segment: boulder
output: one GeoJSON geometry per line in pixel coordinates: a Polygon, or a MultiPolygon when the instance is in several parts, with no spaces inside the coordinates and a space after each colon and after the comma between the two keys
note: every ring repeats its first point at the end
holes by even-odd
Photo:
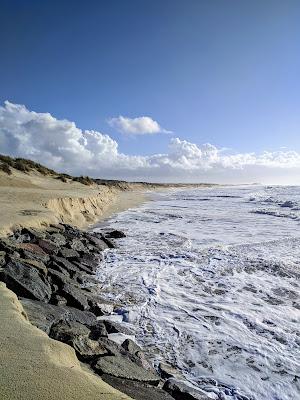
{"type": "Polygon", "coordinates": [[[108,248],[109,247],[105,241],[105,240],[102,239],[102,237],[97,237],[90,235],[88,237],[89,242],[94,246],[100,251],[102,251],[108,248]]]}
{"type": "Polygon", "coordinates": [[[177,400],[211,400],[202,390],[194,388],[183,381],[177,380],[173,378],[169,378],[165,383],[163,387],[164,391],[165,390],[172,395],[171,396],[177,400]]]}
{"type": "Polygon", "coordinates": [[[59,246],[52,241],[47,239],[40,239],[38,240],[38,244],[44,251],[44,252],[50,255],[55,254],[57,254],[59,250],[59,246]]]}
{"type": "Polygon", "coordinates": [[[101,375],[104,374],[112,376],[119,378],[127,379],[135,381],[144,382],[156,386],[159,384],[159,377],[151,372],[147,371],[142,368],[125,356],[119,355],[106,356],[100,357],[93,367],[95,371],[101,375]]]}
{"type": "Polygon", "coordinates": [[[97,316],[102,316],[111,314],[114,310],[114,304],[109,302],[103,301],[101,300],[100,302],[98,296],[92,297],[94,296],[91,296],[88,301],[90,311],[94,313],[97,316]]]}
{"type": "Polygon", "coordinates": [[[122,344],[121,346],[127,351],[132,354],[135,355],[139,352],[143,351],[142,350],[134,341],[130,339],[126,339],[122,344]]]}
{"type": "Polygon", "coordinates": [[[47,268],[45,264],[41,261],[39,260],[29,259],[19,258],[19,261],[23,263],[28,265],[30,267],[36,268],[41,274],[46,275],[47,275],[47,268]]]}
{"type": "Polygon", "coordinates": [[[125,233],[121,231],[117,230],[111,230],[113,231],[106,232],[105,235],[106,239],[107,237],[110,238],[117,239],[126,237],[125,233]]]}
{"type": "Polygon", "coordinates": [[[84,312],[71,307],[57,305],[47,304],[43,302],[22,298],[21,301],[23,307],[31,323],[48,334],[49,334],[53,324],[57,324],[59,321],[78,322],[89,327],[94,327],[97,323],[96,316],[89,312],[84,312]]]}
{"type": "Polygon", "coordinates": [[[82,252],[86,252],[88,251],[85,244],[79,239],[77,238],[75,238],[69,243],[69,247],[74,250],[77,251],[82,252]]]}
{"type": "Polygon", "coordinates": [[[49,240],[57,246],[65,246],[67,242],[66,239],[63,234],[59,233],[53,233],[48,235],[49,240]]]}
{"type": "Polygon", "coordinates": [[[126,324],[127,323],[123,324],[110,320],[107,320],[103,319],[103,321],[109,334],[114,333],[122,333],[128,335],[134,335],[135,333],[134,328],[130,327],[130,325],[126,324]]]}
{"type": "Polygon", "coordinates": [[[75,250],[64,247],[61,247],[59,251],[59,256],[60,256],[67,259],[78,259],[80,257],[78,252],[75,250]]]}
{"type": "Polygon", "coordinates": [[[22,255],[23,258],[34,259],[42,262],[46,264],[50,259],[49,255],[38,245],[34,243],[21,243],[19,246],[19,250],[22,255]]]}
{"type": "Polygon", "coordinates": [[[50,335],[53,339],[61,341],[70,345],[74,348],[79,358],[83,360],[89,360],[94,358],[98,356],[107,355],[108,353],[106,349],[98,342],[89,338],[90,330],[84,325],[80,323],[72,321],[63,321],[51,327],[50,335]]]}
{"type": "Polygon", "coordinates": [[[160,388],[149,385],[146,383],[129,380],[127,379],[117,378],[113,376],[104,374],[100,377],[108,384],[131,397],[132,399],[139,400],[147,400],[151,399],[156,400],[175,400],[168,393],[160,388]]]}
{"type": "Polygon", "coordinates": [[[175,368],[170,365],[166,363],[159,363],[158,370],[160,374],[163,379],[175,378],[175,377],[179,378],[181,377],[180,374],[175,368]]]}
{"type": "Polygon", "coordinates": [[[46,233],[42,231],[32,228],[22,228],[21,233],[23,235],[27,235],[30,237],[30,241],[38,241],[39,239],[43,239],[46,237],[46,233]]]}
{"type": "Polygon", "coordinates": [[[18,250],[19,246],[20,245],[13,240],[14,239],[8,238],[1,238],[0,241],[0,251],[4,251],[9,254],[11,254],[18,250]]]}
{"type": "Polygon", "coordinates": [[[51,268],[59,270],[61,272],[65,271],[66,272],[72,277],[77,273],[79,272],[79,271],[78,267],[63,257],[59,257],[55,255],[54,254],[51,258],[51,263],[50,261],[51,268]]]}
{"type": "Polygon", "coordinates": [[[1,273],[1,278],[6,284],[8,288],[15,292],[18,296],[30,298],[36,300],[40,300],[45,302],[49,301],[52,293],[50,284],[46,281],[42,279],[40,274],[37,269],[26,264],[16,259],[10,259],[1,273]]]}
{"type": "Polygon", "coordinates": [[[88,303],[87,298],[84,294],[84,292],[79,288],[66,282],[60,290],[58,294],[62,295],[63,297],[67,299],[67,305],[72,307],[77,308],[80,310],[87,310],[89,307],[88,303]]]}
{"type": "Polygon", "coordinates": [[[97,340],[104,337],[107,337],[107,333],[106,328],[103,322],[104,321],[96,321],[98,322],[94,325],[90,327],[91,331],[90,338],[91,336],[91,339],[97,340]]]}

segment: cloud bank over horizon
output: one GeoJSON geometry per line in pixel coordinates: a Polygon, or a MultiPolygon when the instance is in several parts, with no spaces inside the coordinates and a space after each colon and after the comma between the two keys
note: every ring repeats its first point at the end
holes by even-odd
{"type": "Polygon", "coordinates": [[[55,119],[50,113],[39,113],[29,110],[23,105],[14,104],[6,101],[3,107],[0,107],[0,153],[18,157],[30,158],[59,171],[77,175],[87,175],[112,179],[126,179],[165,182],[208,182],[231,183],[249,183],[254,182],[286,184],[300,183],[300,153],[293,151],[279,151],[273,152],[228,154],[223,150],[211,144],[198,145],[179,138],[170,138],[168,154],[155,154],[148,156],[138,156],[126,155],[119,151],[117,142],[107,135],[93,130],[81,130],[72,121],[55,119]]]}

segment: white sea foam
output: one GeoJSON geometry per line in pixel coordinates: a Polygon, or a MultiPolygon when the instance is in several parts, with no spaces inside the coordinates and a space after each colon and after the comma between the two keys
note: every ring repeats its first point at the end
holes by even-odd
{"type": "Polygon", "coordinates": [[[213,399],[295,400],[300,398],[300,302],[299,298],[300,254],[300,227],[299,223],[300,187],[250,187],[238,188],[179,190],[155,195],[154,200],[136,209],[132,209],[115,216],[106,225],[126,231],[127,237],[119,241],[119,248],[107,251],[98,273],[99,282],[106,296],[123,304],[129,312],[129,322],[135,326],[137,339],[145,348],[149,356],[156,365],[163,359],[178,368],[189,381],[203,390],[213,399]],[[283,213],[279,219],[277,213],[283,213]]]}

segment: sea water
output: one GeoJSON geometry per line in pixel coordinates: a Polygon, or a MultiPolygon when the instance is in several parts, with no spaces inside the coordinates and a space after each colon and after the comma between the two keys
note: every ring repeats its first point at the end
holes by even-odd
{"type": "Polygon", "coordinates": [[[122,305],[124,323],[134,326],[136,340],[144,347],[148,357],[156,366],[161,362],[166,362],[174,366],[190,383],[206,392],[213,399],[300,400],[300,302],[299,298],[300,256],[300,187],[277,187],[245,186],[186,190],[173,190],[154,194],[152,200],[137,208],[120,213],[106,222],[105,227],[123,230],[126,234],[126,238],[118,240],[118,248],[108,250],[97,274],[103,294],[122,305]]]}

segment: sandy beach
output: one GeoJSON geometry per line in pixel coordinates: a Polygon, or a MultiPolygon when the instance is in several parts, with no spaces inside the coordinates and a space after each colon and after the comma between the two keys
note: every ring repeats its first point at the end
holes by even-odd
{"type": "Polygon", "coordinates": [[[107,218],[110,214],[121,211],[139,204],[145,200],[144,189],[142,185],[134,185],[133,191],[124,191],[116,187],[102,185],[86,186],[80,183],[71,181],[65,183],[53,177],[42,175],[32,170],[28,175],[14,169],[12,175],[8,175],[0,170],[0,236],[4,236],[12,232],[19,227],[30,227],[41,228],[50,224],[60,222],[69,223],[81,228],[86,227],[102,218],[107,218]]]}

